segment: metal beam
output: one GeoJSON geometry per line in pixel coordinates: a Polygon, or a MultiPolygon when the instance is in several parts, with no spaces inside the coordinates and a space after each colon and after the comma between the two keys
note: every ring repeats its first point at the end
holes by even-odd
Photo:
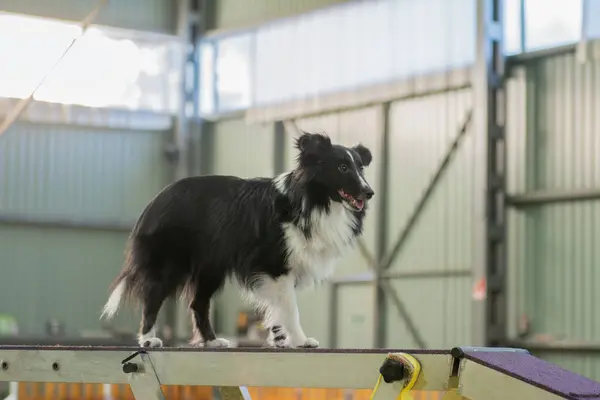
{"type": "Polygon", "coordinates": [[[410,271],[386,272],[382,274],[382,278],[393,279],[414,279],[437,278],[442,278],[465,277],[471,276],[472,272],[470,269],[462,269],[458,270],[428,270],[410,271]]]}
{"type": "MultiPolygon", "coordinates": [[[[175,122],[173,141],[171,145],[173,166],[173,182],[191,175],[193,170],[191,153],[192,133],[192,126],[197,131],[195,136],[200,136],[202,125],[199,115],[199,76],[200,72],[199,63],[199,41],[203,30],[202,21],[202,1],[196,0],[178,0],[174,3],[177,8],[177,35],[181,42],[181,59],[179,101],[175,122]]],[[[165,306],[166,323],[172,328],[176,337],[188,337],[190,330],[187,306],[183,304],[178,304],[175,299],[169,299],[165,306]]]]}
{"type": "Polygon", "coordinates": [[[285,152],[286,142],[285,137],[286,135],[284,123],[281,121],[276,121],[273,125],[274,144],[273,145],[273,162],[274,174],[278,175],[286,171],[285,152]]]}
{"type": "MultiPolygon", "coordinates": [[[[381,150],[379,164],[380,178],[378,184],[378,204],[379,208],[376,238],[376,250],[377,266],[373,262],[374,268],[375,279],[373,287],[375,297],[373,325],[374,329],[374,347],[379,348],[385,347],[387,339],[386,337],[388,313],[385,290],[380,283],[382,279],[381,275],[384,271],[381,266],[387,250],[388,222],[388,202],[390,190],[389,191],[390,152],[389,147],[391,113],[390,115],[391,102],[386,102],[381,105],[380,109],[381,127],[381,139],[380,148],[381,150]]],[[[407,324],[412,324],[412,321],[407,321],[407,324]]]]}
{"type": "Polygon", "coordinates": [[[68,218],[33,217],[25,215],[5,213],[0,213],[0,225],[6,225],[53,229],[78,229],[128,233],[134,225],[134,221],[104,220],[100,220],[68,218]]]}
{"type": "MultiPolygon", "coordinates": [[[[417,269],[410,271],[388,271],[381,274],[379,278],[386,279],[416,279],[439,278],[466,277],[471,276],[472,273],[470,269],[442,270],[437,270],[417,269]]],[[[370,284],[375,281],[375,274],[370,271],[363,273],[355,274],[335,277],[330,280],[331,283],[339,286],[346,285],[353,285],[370,284]]]]}
{"type": "Polygon", "coordinates": [[[506,340],[506,323],[507,303],[505,291],[506,285],[506,257],[505,178],[504,173],[506,162],[505,132],[504,128],[505,106],[504,78],[505,68],[503,34],[503,0],[477,0],[477,32],[475,77],[474,81],[475,127],[475,154],[479,155],[476,160],[475,209],[477,222],[474,237],[477,242],[474,247],[473,277],[475,286],[483,279],[487,288],[485,301],[475,300],[474,307],[473,340],[477,345],[495,346],[506,340]]]}
{"type": "Polygon", "coordinates": [[[594,189],[555,190],[541,190],[518,194],[509,195],[506,200],[507,205],[519,208],[533,206],[554,204],[578,202],[600,200],[600,188],[596,188],[594,189]]]}

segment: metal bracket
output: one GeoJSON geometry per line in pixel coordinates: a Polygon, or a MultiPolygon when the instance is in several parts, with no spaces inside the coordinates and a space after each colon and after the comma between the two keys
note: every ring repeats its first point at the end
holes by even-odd
{"type": "Polygon", "coordinates": [[[402,353],[390,353],[379,369],[379,377],[370,398],[372,400],[396,399],[400,400],[411,399],[413,398],[406,394],[408,390],[412,390],[420,376],[421,370],[421,364],[417,359],[410,355],[402,353]]]}
{"type": "Polygon", "coordinates": [[[128,380],[135,399],[140,400],[165,400],[159,379],[149,354],[144,351],[137,351],[122,361],[122,368],[124,373],[128,374],[128,380]],[[141,363],[134,363],[130,361],[137,356],[141,357],[141,363]]]}

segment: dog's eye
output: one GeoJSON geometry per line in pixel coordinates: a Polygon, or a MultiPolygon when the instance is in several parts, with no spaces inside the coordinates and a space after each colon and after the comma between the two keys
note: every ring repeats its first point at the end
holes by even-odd
{"type": "Polygon", "coordinates": [[[343,164],[340,164],[338,168],[340,172],[347,172],[348,168],[347,165],[343,164]]]}

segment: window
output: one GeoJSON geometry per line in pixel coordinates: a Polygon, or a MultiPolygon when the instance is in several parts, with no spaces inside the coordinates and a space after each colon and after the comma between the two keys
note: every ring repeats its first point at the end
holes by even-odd
{"type": "MultiPolygon", "coordinates": [[[[75,104],[92,107],[112,107],[163,112],[174,112],[177,106],[177,84],[179,80],[178,55],[178,45],[174,39],[157,36],[132,38],[127,32],[95,27],[89,29],[70,50],[35,94],[35,100],[67,104],[75,104]]],[[[81,28],[75,24],[41,18],[0,13],[0,52],[3,56],[0,65],[0,97],[26,98],[44,76],[49,72],[69,45],[81,32],[81,28]]]]}
{"type": "MultiPolygon", "coordinates": [[[[505,41],[505,49],[508,54],[515,54],[523,52],[539,50],[577,42],[581,38],[582,0],[505,0],[505,25],[504,29],[505,41]],[[524,22],[525,26],[523,39],[522,36],[521,15],[522,7],[525,12],[524,22]],[[522,39],[525,41],[523,49],[522,43],[522,39]]],[[[589,3],[598,3],[596,0],[589,3]]]]}
{"type": "Polygon", "coordinates": [[[313,97],[318,95],[402,79],[413,75],[445,70],[451,67],[470,65],[474,59],[474,44],[475,32],[474,0],[375,0],[367,2],[352,2],[265,25],[253,31],[227,37],[205,40],[202,53],[211,60],[202,60],[202,113],[207,114],[260,105],[313,97]]]}
{"type": "Polygon", "coordinates": [[[588,0],[584,1],[586,17],[587,21],[586,34],[587,38],[596,39],[600,38],[600,1],[596,0],[588,0]]]}
{"type": "Polygon", "coordinates": [[[525,5],[525,32],[526,46],[525,51],[530,51],[572,43],[578,41],[581,36],[581,22],[582,0],[526,0],[525,5]]]}
{"type": "Polygon", "coordinates": [[[253,36],[249,35],[242,35],[224,39],[217,44],[215,51],[216,55],[215,66],[215,89],[217,93],[217,107],[219,111],[230,111],[248,107],[251,103],[251,81],[252,69],[251,56],[253,51],[252,46],[253,36]]]}
{"type": "MultiPolygon", "coordinates": [[[[203,91],[212,91],[202,96],[206,104],[202,111],[214,113],[253,106],[274,104],[292,100],[312,98],[324,94],[406,79],[412,76],[433,73],[470,65],[475,61],[476,29],[476,0],[373,0],[357,2],[350,2],[264,25],[252,31],[225,37],[211,39],[212,50],[205,50],[211,61],[203,62],[203,91]]],[[[582,0],[505,0],[505,38],[507,55],[570,43],[580,39],[582,0]],[[525,26],[522,30],[521,9],[525,10],[525,26]]],[[[590,15],[598,15],[600,21],[600,1],[589,1],[597,5],[590,7],[590,15]]],[[[600,38],[600,22],[594,31],[600,38]]]]}

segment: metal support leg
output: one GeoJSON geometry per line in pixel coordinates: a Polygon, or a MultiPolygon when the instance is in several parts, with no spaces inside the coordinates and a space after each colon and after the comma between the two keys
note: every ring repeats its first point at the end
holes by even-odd
{"type": "Polygon", "coordinates": [[[134,396],[136,400],[165,400],[164,396],[162,392],[161,385],[149,354],[144,352],[134,353],[134,354],[123,361],[123,371],[128,374],[128,380],[134,396]],[[141,363],[133,363],[129,361],[137,356],[139,356],[141,363]]]}
{"type": "Polygon", "coordinates": [[[476,299],[473,308],[473,333],[472,342],[479,345],[497,346],[506,341],[507,309],[506,285],[507,273],[505,240],[506,236],[505,175],[506,156],[505,135],[505,107],[506,95],[504,89],[505,66],[503,36],[503,0],[477,0],[477,54],[474,83],[475,107],[474,114],[475,142],[478,170],[476,177],[475,210],[478,222],[475,226],[474,239],[477,241],[474,246],[473,277],[475,286],[481,285],[486,288],[484,299],[476,299]]]}

